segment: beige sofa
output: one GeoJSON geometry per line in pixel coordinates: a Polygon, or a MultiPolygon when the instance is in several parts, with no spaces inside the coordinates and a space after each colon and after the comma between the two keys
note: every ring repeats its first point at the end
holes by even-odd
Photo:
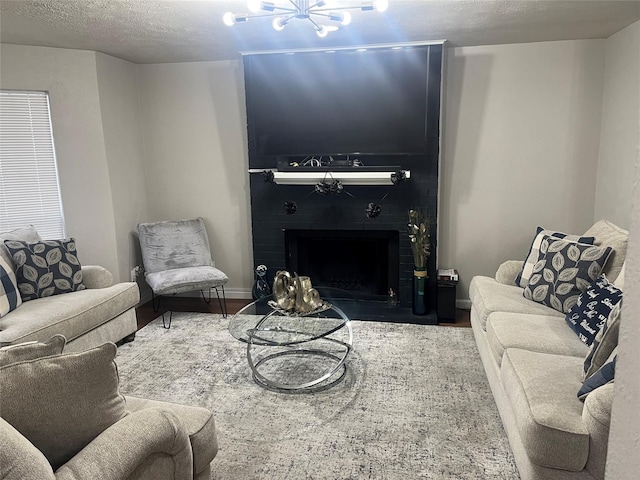
{"type": "Polygon", "coordinates": [[[32,342],[0,348],[0,403],[2,407],[0,414],[0,476],[3,480],[47,479],[70,480],[209,480],[211,476],[210,464],[218,450],[216,429],[212,413],[208,409],[122,396],[119,392],[119,379],[115,362],[116,346],[110,342],[82,352],[62,354],[65,338],[57,334],[46,342],[32,342]]]}
{"type": "MultiPolygon", "coordinates": [[[[113,278],[110,272],[100,266],[82,266],[84,290],[23,302],[19,307],[0,318],[0,346],[36,340],[46,340],[56,334],[62,334],[67,340],[66,351],[79,351],[108,342],[118,342],[126,338],[131,339],[137,328],[135,305],[139,302],[140,296],[137,284],[133,282],[124,282],[113,285],[113,278]]],[[[34,228],[32,226],[0,234],[0,254],[13,265],[3,242],[5,240],[21,240],[29,242],[39,241],[40,237],[34,228]]]]}
{"type": "MultiPolygon", "coordinates": [[[[515,280],[522,267],[523,261],[507,261],[500,266],[495,277],[475,276],[470,283],[471,322],[480,355],[522,479],[554,480],[559,479],[604,479],[610,417],[613,394],[613,382],[603,386],[589,394],[583,404],[576,396],[582,384],[583,364],[589,349],[567,325],[563,314],[553,309],[527,299],[523,295],[523,288],[516,285],[515,280]]],[[[609,280],[620,286],[624,278],[619,276],[625,257],[628,232],[606,221],[599,221],[583,235],[595,237],[595,245],[610,246],[616,251],[609,257],[604,272],[609,280]]]]}

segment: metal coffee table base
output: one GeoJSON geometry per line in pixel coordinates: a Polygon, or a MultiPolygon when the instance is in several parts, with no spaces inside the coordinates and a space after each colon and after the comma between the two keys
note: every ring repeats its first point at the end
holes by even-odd
{"type": "Polygon", "coordinates": [[[258,385],[271,390],[291,392],[312,392],[324,390],[337,384],[344,379],[347,367],[345,362],[352,348],[353,335],[350,321],[346,321],[343,325],[336,329],[319,336],[304,332],[280,329],[260,330],[260,323],[249,334],[249,340],[247,344],[247,358],[254,380],[258,385]],[[292,357],[301,357],[297,364],[304,362],[328,363],[321,374],[317,373],[312,377],[297,383],[287,383],[271,378],[260,370],[267,370],[270,365],[282,360],[293,359],[292,357]],[[291,334],[299,339],[295,341],[279,341],[272,339],[279,336],[286,337],[291,334]],[[320,344],[326,344],[327,349],[317,348],[306,348],[311,343],[320,344]],[[332,334],[341,334],[347,336],[346,340],[331,338],[332,334]],[[256,350],[267,350],[266,354],[258,358],[256,350]],[[268,353],[269,349],[279,350],[273,353],[268,353]],[[308,339],[300,340],[301,336],[308,339]],[[333,347],[330,352],[328,347],[333,347]]]}

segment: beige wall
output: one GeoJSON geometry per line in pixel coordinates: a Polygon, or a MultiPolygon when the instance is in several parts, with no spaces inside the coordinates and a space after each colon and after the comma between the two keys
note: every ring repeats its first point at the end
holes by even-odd
{"type": "Polygon", "coordinates": [[[146,178],[144,168],[136,65],[101,53],[96,53],[96,66],[99,98],[104,136],[104,142],[110,181],[117,253],[118,271],[114,271],[114,277],[122,281],[129,281],[131,269],[141,262],[136,231],[137,224],[148,219],[146,178]]]}
{"type": "Polygon", "coordinates": [[[615,398],[613,407],[606,475],[607,479],[636,479],[640,470],[640,457],[636,454],[640,440],[640,416],[638,412],[638,399],[640,395],[640,377],[637,370],[640,363],[640,282],[640,46],[640,22],[636,22],[607,40],[607,54],[600,161],[596,198],[595,219],[612,212],[624,220],[624,209],[619,208],[633,199],[632,213],[628,221],[630,233],[625,280],[625,302],[623,306],[619,346],[619,360],[616,366],[615,398]]]}
{"type": "Polygon", "coordinates": [[[638,114],[640,108],[640,20],[606,40],[606,57],[601,136],[594,219],[607,218],[628,229],[631,196],[633,185],[634,171],[640,134],[638,123],[638,114]]]}
{"type": "Polygon", "coordinates": [[[468,299],[468,284],[474,275],[493,276],[499,264],[508,259],[524,259],[537,225],[572,233],[583,233],[593,222],[602,101],[605,40],[585,40],[457,48],[446,49],[445,81],[446,88],[443,123],[444,128],[441,168],[441,206],[439,230],[439,259],[441,267],[458,268],[461,278],[457,294],[459,299],[468,299]]]}
{"type": "Polygon", "coordinates": [[[96,53],[87,51],[12,45],[2,44],[0,48],[0,88],[7,89],[49,91],[50,106],[67,236],[75,237],[78,245],[79,258],[83,264],[99,264],[114,272],[118,272],[115,223],[109,172],[105,148],[96,70],[96,53]]]}
{"type": "Polygon", "coordinates": [[[146,65],[138,65],[141,112],[150,221],[203,217],[211,243],[213,257],[217,266],[228,274],[230,281],[226,289],[228,297],[250,298],[253,273],[246,147],[246,126],[241,62],[210,62],[146,65]]]}

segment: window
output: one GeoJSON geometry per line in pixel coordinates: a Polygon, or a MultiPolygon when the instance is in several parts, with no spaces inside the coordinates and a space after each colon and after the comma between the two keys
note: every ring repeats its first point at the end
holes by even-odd
{"type": "Polygon", "coordinates": [[[14,91],[0,90],[0,233],[33,224],[43,239],[63,238],[65,234],[62,205],[60,195],[48,97],[47,92],[14,91]]]}

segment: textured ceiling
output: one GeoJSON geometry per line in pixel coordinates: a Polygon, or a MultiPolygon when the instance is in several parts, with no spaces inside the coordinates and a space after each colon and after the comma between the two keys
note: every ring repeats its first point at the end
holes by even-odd
{"type": "MultiPolygon", "coordinates": [[[[208,0],[48,0],[0,0],[0,42],[5,43],[94,50],[137,63],[155,63],[218,60],[238,58],[240,51],[328,47],[445,39],[454,46],[514,43],[574,39],[605,38],[640,19],[640,1],[549,0],[389,0],[389,9],[386,13],[354,11],[351,25],[322,39],[317,37],[307,21],[295,21],[281,32],[273,31],[270,19],[255,19],[229,28],[222,23],[222,14],[227,11],[246,13],[246,1],[208,0]]],[[[345,4],[359,4],[345,0],[345,4]]]]}

